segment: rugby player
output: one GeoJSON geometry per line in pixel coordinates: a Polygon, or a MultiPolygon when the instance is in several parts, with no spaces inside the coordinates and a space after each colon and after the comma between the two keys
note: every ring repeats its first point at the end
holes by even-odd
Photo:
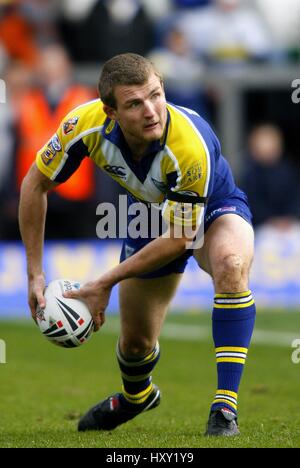
{"type": "Polygon", "coordinates": [[[166,102],[161,75],[147,59],[135,54],[121,54],[104,63],[99,84],[99,92],[101,99],[86,103],[68,114],[51,140],[38,152],[36,161],[23,181],[20,202],[20,228],[27,255],[29,288],[29,303],[32,315],[35,320],[37,303],[42,309],[46,303],[43,294],[45,283],[42,264],[44,230],[47,206],[47,192],[65,181],[76,171],[84,157],[89,157],[127,190],[129,204],[138,201],[145,204],[163,203],[162,216],[167,222],[168,232],[153,239],[126,239],[123,246],[120,264],[97,279],[82,286],[79,291],[69,293],[65,296],[85,300],[93,316],[96,331],[103,325],[112,287],[119,283],[121,331],[117,346],[117,356],[123,383],[122,392],[113,394],[90,409],[79,421],[78,430],[109,430],[160,404],[160,390],[152,381],[152,372],[160,356],[158,340],[168,307],[178,286],[189,257],[193,255],[201,268],[211,276],[215,291],[212,318],[218,377],[217,389],[211,405],[205,435],[232,436],[239,434],[237,419],[238,389],[250,342],[255,320],[255,303],[248,284],[249,270],[252,262],[254,237],[246,195],[236,186],[229,165],[221,153],[220,143],[208,124],[195,112],[166,102]],[[204,225],[204,244],[196,249],[191,248],[195,234],[204,225]],[[187,235],[184,226],[192,223],[195,230],[187,235]],[[174,235],[179,225],[182,235],[174,235]],[[189,216],[182,216],[187,205],[189,216]]]}

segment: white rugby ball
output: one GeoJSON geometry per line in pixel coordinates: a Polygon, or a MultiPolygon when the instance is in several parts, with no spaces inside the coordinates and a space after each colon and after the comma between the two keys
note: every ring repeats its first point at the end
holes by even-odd
{"type": "Polygon", "coordinates": [[[42,310],[38,305],[36,317],[38,325],[43,335],[53,344],[67,348],[72,348],[77,347],[83,344],[90,338],[94,328],[92,317],[86,304],[82,301],[78,299],[68,298],[63,297],[63,293],[72,290],[78,290],[80,287],[80,283],[65,279],[58,279],[49,283],[45,290],[44,294],[46,302],[46,307],[42,310]]]}

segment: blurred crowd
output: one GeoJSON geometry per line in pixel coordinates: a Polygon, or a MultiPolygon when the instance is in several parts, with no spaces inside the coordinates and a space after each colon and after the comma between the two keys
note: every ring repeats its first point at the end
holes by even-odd
{"type": "MultiPolygon", "coordinates": [[[[96,89],[74,80],[74,68],[83,67],[93,64],[100,67],[102,63],[116,54],[130,51],[148,56],[164,74],[167,98],[174,103],[195,109],[210,120],[209,97],[201,82],[206,67],[242,67],[246,64],[277,63],[300,63],[300,0],[246,0],[0,0],[0,77],[5,81],[7,89],[6,103],[0,103],[0,239],[15,239],[19,237],[17,223],[17,207],[21,181],[35,158],[35,153],[53,134],[64,116],[74,107],[96,97],[96,89]]],[[[298,222],[300,214],[299,169],[286,151],[283,131],[272,122],[260,122],[251,131],[245,144],[244,173],[240,175],[240,183],[249,196],[256,226],[268,222],[283,230],[298,222]]],[[[95,237],[96,207],[100,201],[117,201],[121,189],[86,160],[71,179],[50,194],[46,232],[49,238],[71,237],[95,237]]]]}

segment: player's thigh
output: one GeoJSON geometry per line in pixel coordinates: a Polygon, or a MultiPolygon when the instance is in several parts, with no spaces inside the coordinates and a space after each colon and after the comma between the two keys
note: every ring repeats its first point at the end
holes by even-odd
{"type": "Polygon", "coordinates": [[[217,271],[223,267],[225,261],[232,256],[240,259],[243,269],[243,273],[248,274],[253,259],[254,247],[254,234],[252,226],[240,216],[233,214],[227,214],[217,218],[211,225],[207,231],[204,238],[204,243],[202,248],[194,251],[194,256],[201,268],[214,277],[217,271]]]}
{"type": "Polygon", "coordinates": [[[121,341],[126,344],[127,342],[139,344],[142,340],[147,347],[153,347],[159,335],[168,307],[175,293],[181,278],[183,274],[174,274],[152,279],[133,278],[122,281],[119,287],[120,314],[121,320],[121,341]]]}

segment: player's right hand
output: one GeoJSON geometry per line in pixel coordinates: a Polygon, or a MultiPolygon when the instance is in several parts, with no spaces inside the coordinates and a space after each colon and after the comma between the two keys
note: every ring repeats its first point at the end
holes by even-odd
{"type": "Polygon", "coordinates": [[[44,295],[45,285],[45,276],[43,273],[32,277],[34,278],[29,278],[28,283],[28,302],[33,320],[37,323],[36,316],[36,311],[38,304],[40,308],[45,308],[46,302],[44,295]]]}

